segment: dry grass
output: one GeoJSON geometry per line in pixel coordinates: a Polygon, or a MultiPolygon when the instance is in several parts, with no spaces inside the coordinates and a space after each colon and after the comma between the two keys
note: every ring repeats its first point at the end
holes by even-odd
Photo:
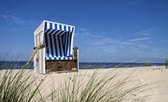
{"type": "Polygon", "coordinates": [[[36,101],[38,102],[43,100],[42,96],[41,98],[40,95],[39,90],[38,90],[42,83],[43,82],[37,83],[35,79],[37,79],[30,73],[28,73],[23,69],[18,71],[17,72],[13,70],[8,70],[1,72],[0,79],[0,102],[36,102],[36,101]]]}
{"type": "Polygon", "coordinates": [[[61,82],[59,82],[59,84],[57,88],[53,88],[52,92],[50,96],[50,101],[55,102],[140,102],[145,101],[145,97],[147,96],[143,96],[139,97],[138,95],[142,93],[142,92],[146,90],[146,84],[141,84],[139,83],[132,85],[132,81],[130,78],[130,76],[124,78],[120,80],[118,80],[118,77],[120,77],[117,73],[113,75],[106,77],[108,76],[101,76],[96,72],[95,72],[88,78],[84,77],[80,78],[81,77],[77,74],[79,73],[69,76],[68,78],[61,82]]]}
{"type": "Polygon", "coordinates": [[[51,92],[45,92],[50,94],[44,95],[41,90],[40,90],[43,84],[48,84],[46,83],[42,83],[46,80],[42,81],[39,81],[37,77],[39,77],[33,75],[32,71],[28,72],[23,69],[18,71],[14,70],[8,70],[1,72],[0,79],[0,102],[140,102],[145,101],[145,96],[138,95],[142,92],[146,90],[146,84],[142,84],[138,83],[133,85],[130,76],[126,76],[126,77],[119,79],[120,75],[117,73],[107,76],[109,75],[102,76],[97,72],[96,71],[91,75],[89,77],[85,75],[81,77],[78,73],[73,73],[62,81],[49,86],[48,88],[52,89],[51,92]],[[56,86],[54,85],[57,84],[56,86]]]}

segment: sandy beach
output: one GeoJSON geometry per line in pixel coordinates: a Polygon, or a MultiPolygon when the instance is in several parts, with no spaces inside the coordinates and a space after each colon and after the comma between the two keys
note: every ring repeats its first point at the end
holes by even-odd
{"type": "MultiPolygon", "coordinates": [[[[57,87],[61,82],[65,81],[64,79],[71,78],[69,77],[75,74],[78,74],[79,79],[82,78],[84,78],[84,82],[88,80],[91,75],[96,71],[97,72],[99,77],[104,76],[104,75],[108,77],[116,73],[118,73],[117,79],[116,81],[122,80],[124,78],[128,76],[129,76],[132,81],[131,83],[135,84],[140,83],[147,84],[150,86],[147,86],[147,90],[141,93],[141,95],[148,95],[148,97],[146,97],[146,102],[167,102],[168,100],[168,69],[165,69],[165,66],[153,66],[149,67],[142,67],[124,68],[115,68],[103,69],[105,68],[97,69],[82,69],[78,72],[60,73],[53,72],[51,73],[45,74],[47,75],[38,74],[35,72],[31,70],[32,73],[37,76],[37,80],[44,80],[44,84],[42,85],[42,89],[46,91],[44,92],[49,92],[49,90],[51,90],[54,82],[55,87],[57,87]]],[[[128,88],[133,84],[129,85],[126,87],[128,88]]],[[[0,72],[2,73],[4,70],[0,72]]],[[[70,80],[72,79],[68,79],[70,80]]]]}
{"type": "MultiPolygon", "coordinates": [[[[167,78],[168,73],[168,69],[164,69],[166,68],[163,66],[154,66],[150,67],[143,67],[125,68],[116,68],[102,69],[87,69],[89,70],[82,69],[78,72],[78,76],[82,78],[85,76],[85,81],[90,76],[96,71],[98,72],[100,76],[106,75],[109,76],[116,73],[119,73],[117,81],[122,79],[122,77],[126,77],[130,75],[131,74],[130,78],[135,82],[132,83],[137,83],[150,84],[147,89],[148,90],[143,93],[145,95],[149,95],[146,99],[147,102],[167,102],[168,100],[168,76],[167,78]]],[[[56,84],[62,81],[70,76],[74,74],[74,72],[68,73],[57,73],[53,72],[46,75],[40,75],[40,79],[42,79],[47,76],[46,81],[45,83],[52,84],[52,80],[54,80],[55,85],[56,84]]],[[[46,86],[48,86],[47,84],[46,86]]]]}

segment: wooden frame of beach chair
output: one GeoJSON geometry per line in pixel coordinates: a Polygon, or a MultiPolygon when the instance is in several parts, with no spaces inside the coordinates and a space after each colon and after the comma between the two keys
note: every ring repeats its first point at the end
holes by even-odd
{"type": "Polygon", "coordinates": [[[79,71],[79,52],[77,47],[73,48],[73,44],[75,28],[74,26],[65,24],[48,21],[44,20],[38,27],[35,31],[34,34],[34,44],[35,48],[34,49],[37,50],[38,50],[34,57],[34,70],[38,72],[43,74],[55,71],[58,72],[64,72],[79,71]],[[40,49],[35,49],[37,47],[39,48],[40,49]],[[43,46],[43,47],[38,47],[38,46],[43,46]]]}
{"type": "Polygon", "coordinates": [[[46,65],[45,63],[46,67],[46,71],[49,72],[54,72],[52,71],[61,72],[65,72],[74,71],[78,71],[77,67],[78,69],[79,67],[77,66],[79,66],[77,57],[78,55],[77,50],[78,52],[78,48],[74,48],[74,59],[72,60],[46,60],[46,65]]]}

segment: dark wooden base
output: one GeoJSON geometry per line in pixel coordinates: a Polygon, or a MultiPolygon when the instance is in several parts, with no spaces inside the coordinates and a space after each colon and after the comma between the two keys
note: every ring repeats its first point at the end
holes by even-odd
{"type": "Polygon", "coordinates": [[[52,72],[60,72],[63,71],[61,72],[74,71],[78,71],[78,61],[76,60],[46,60],[46,71],[47,73],[52,72]]]}

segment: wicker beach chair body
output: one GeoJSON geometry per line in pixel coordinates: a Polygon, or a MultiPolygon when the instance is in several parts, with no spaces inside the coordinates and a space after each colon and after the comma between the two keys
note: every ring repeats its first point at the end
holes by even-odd
{"type": "Polygon", "coordinates": [[[34,34],[34,44],[35,48],[39,46],[43,46],[41,47],[40,48],[35,55],[34,60],[34,70],[40,73],[44,74],[48,72],[52,72],[55,71],[59,72],[70,71],[78,71],[79,69],[79,59],[78,55],[79,52],[77,47],[75,48],[73,48],[74,37],[75,31],[75,26],[65,24],[49,21],[44,20],[38,27],[35,31],[34,34]]]}

